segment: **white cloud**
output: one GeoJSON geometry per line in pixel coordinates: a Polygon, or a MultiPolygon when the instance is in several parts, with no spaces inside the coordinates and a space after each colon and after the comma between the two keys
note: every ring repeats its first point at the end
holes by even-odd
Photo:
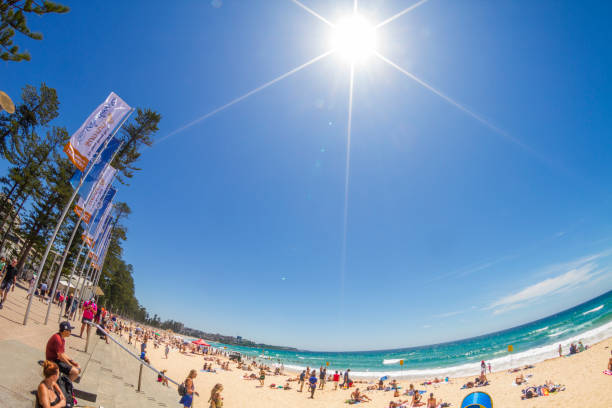
{"type": "Polygon", "coordinates": [[[457,311],[453,311],[435,315],[432,317],[439,318],[444,318],[453,316],[464,313],[466,311],[464,310],[455,310],[457,311]]]}
{"type": "Polygon", "coordinates": [[[596,264],[590,261],[598,258],[600,256],[590,256],[571,263],[573,265],[580,263],[583,264],[573,268],[568,271],[557,276],[546,279],[533,284],[519,291],[501,298],[485,309],[495,309],[493,313],[498,314],[502,313],[525,306],[530,303],[543,297],[564,291],[585,283],[601,273],[596,264]]]}

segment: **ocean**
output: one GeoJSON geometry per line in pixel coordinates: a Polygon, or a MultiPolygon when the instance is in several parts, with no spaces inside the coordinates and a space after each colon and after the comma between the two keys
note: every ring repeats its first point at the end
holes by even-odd
{"type": "Polygon", "coordinates": [[[480,373],[480,361],[484,360],[492,365],[493,372],[538,362],[558,355],[558,344],[562,345],[564,354],[568,353],[570,343],[582,341],[584,345],[590,345],[612,336],[612,290],[598,297],[572,308],[533,322],[509,329],[472,338],[438,344],[389,350],[354,352],[326,352],[265,350],[257,349],[223,344],[212,342],[213,346],[222,347],[255,357],[268,364],[282,363],[287,369],[302,370],[307,366],[317,369],[329,362],[328,371],[351,369],[352,377],[379,377],[385,375],[404,378],[458,377],[472,375],[480,373]],[[512,345],[514,349],[512,353],[508,351],[508,345],[512,345]],[[405,363],[400,367],[400,359],[405,363]]]}

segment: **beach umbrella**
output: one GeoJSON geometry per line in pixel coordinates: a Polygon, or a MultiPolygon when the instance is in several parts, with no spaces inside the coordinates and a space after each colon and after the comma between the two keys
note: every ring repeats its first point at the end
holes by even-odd
{"type": "Polygon", "coordinates": [[[194,344],[209,347],[210,347],[210,344],[206,343],[204,340],[200,339],[196,340],[191,342],[194,344]]]}

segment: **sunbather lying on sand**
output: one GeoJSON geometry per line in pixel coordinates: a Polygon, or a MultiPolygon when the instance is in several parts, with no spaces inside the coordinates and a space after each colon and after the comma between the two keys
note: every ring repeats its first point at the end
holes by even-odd
{"type": "Polygon", "coordinates": [[[397,408],[406,407],[406,403],[407,405],[409,402],[409,400],[404,400],[406,401],[396,401],[398,402],[390,401],[389,404],[389,408],[397,408]]]}

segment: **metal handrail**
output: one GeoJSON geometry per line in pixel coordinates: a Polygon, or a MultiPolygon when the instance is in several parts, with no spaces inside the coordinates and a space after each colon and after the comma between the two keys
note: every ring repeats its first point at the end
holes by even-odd
{"type": "MultiPolygon", "coordinates": [[[[159,371],[151,365],[147,363],[127,348],[112,336],[103,328],[99,325],[93,322],[85,322],[88,324],[97,328],[105,334],[109,338],[131,356],[137,360],[141,365],[139,376],[138,387],[138,391],[140,391],[142,368],[143,365],[150,369],[159,375],[161,375],[170,382],[174,383],[177,387],[181,385],[180,384],[159,371]]],[[[89,335],[87,341],[89,344],[89,335]]]]}

